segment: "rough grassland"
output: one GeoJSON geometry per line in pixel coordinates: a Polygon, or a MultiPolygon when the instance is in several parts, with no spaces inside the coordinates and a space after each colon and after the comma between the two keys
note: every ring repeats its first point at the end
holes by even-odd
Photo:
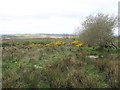
{"type": "Polygon", "coordinates": [[[96,47],[78,46],[68,44],[69,42],[73,42],[73,40],[69,39],[71,40],[60,39],[65,43],[61,45],[49,45],[47,46],[46,44],[59,40],[55,39],[45,39],[43,40],[29,40],[10,42],[5,42],[3,43],[2,52],[2,77],[3,83],[2,81],[3,88],[55,88],[118,88],[119,86],[119,81],[118,76],[119,72],[118,67],[120,63],[118,55],[118,50],[114,49],[105,49],[102,51],[97,51],[96,47]],[[98,56],[98,58],[90,58],[91,55],[98,56]]]}

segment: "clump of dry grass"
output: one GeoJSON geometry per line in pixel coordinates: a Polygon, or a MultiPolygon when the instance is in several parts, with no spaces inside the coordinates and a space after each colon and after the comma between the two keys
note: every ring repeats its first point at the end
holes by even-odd
{"type": "Polygon", "coordinates": [[[101,60],[96,60],[95,63],[96,70],[97,69],[102,72],[104,71],[107,66],[106,63],[106,61],[101,60]]]}
{"type": "Polygon", "coordinates": [[[119,84],[120,86],[119,76],[120,72],[119,68],[120,62],[119,60],[110,60],[109,62],[108,60],[107,66],[108,64],[108,68],[106,70],[106,78],[108,82],[110,85],[110,87],[115,88],[119,88],[120,87],[119,84]]]}

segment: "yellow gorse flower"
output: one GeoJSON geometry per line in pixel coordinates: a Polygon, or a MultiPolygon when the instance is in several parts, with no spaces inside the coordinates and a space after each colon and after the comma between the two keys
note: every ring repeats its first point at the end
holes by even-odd
{"type": "MultiPolygon", "coordinates": [[[[65,42],[61,41],[56,41],[54,42],[53,42],[45,44],[32,44],[28,45],[31,47],[38,46],[60,46],[65,45],[65,42]]],[[[77,46],[78,47],[82,47],[83,45],[84,44],[79,41],[72,41],[74,42],[70,42],[69,45],[77,46]]]]}
{"type": "Polygon", "coordinates": [[[74,41],[69,44],[74,45],[79,47],[82,47],[83,45],[84,44],[79,41],[74,41]]]}
{"type": "Polygon", "coordinates": [[[55,41],[57,42],[53,42],[45,45],[46,46],[59,46],[64,45],[64,42],[62,41],[55,41]]]}
{"type": "Polygon", "coordinates": [[[81,47],[84,45],[82,44],[78,44],[75,46],[81,47]]]}
{"type": "Polygon", "coordinates": [[[55,45],[59,46],[64,45],[64,42],[62,41],[58,41],[54,42],[54,44],[55,45]]]}

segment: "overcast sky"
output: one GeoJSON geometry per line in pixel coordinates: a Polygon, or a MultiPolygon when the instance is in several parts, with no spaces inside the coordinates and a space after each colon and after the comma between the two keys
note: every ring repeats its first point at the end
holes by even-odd
{"type": "Polygon", "coordinates": [[[81,25],[81,22],[83,22],[86,16],[91,15],[89,14],[103,13],[107,14],[114,15],[116,16],[118,13],[118,1],[120,0],[0,0],[0,34],[4,34],[29,33],[58,33],[65,34],[65,33],[69,34],[74,33],[77,27],[81,25]]]}

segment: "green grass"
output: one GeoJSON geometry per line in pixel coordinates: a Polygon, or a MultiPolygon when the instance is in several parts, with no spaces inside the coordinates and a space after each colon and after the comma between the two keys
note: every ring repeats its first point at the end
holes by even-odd
{"type": "MultiPolygon", "coordinates": [[[[34,46],[29,48],[27,45],[32,43],[36,44],[41,43],[47,44],[47,43],[55,41],[60,40],[60,39],[45,39],[41,40],[29,40],[10,42],[6,42],[6,47],[4,44],[2,58],[3,56],[2,63],[2,80],[3,78],[2,84],[3,88],[33,88],[31,87],[40,88],[109,88],[118,87],[117,73],[118,73],[117,67],[119,63],[117,51],[115,49],[110,51],[111,52],[107,52],[107,50],[103,51],[104,52],[98,51],[93,47],[89,47],[83,46],[85,47],[67,46],[68,45],[50,47],[42,46],[34,46]],[[102,58],[95,59],[91,59],[87,57],[89,55],[96,55],[101,56],[99,55],[104,55],[104,57],[102,58]],[[14,42],[14,46],[9,46],[9,44],[13,45],[14,42]]],[[[73,40],[71,39],[61,39],[63,41],[67,43],[71,42],[73,40]]]]}

